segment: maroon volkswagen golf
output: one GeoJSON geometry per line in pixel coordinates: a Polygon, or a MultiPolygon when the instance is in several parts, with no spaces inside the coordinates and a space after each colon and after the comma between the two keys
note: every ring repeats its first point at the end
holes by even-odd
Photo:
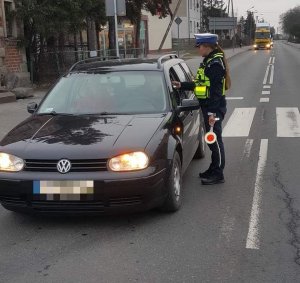
{"type": "Polygon", "coordinates": [[[69,72],[56,83],[39,105],[33,103],[28,106],[28,110],[32,115],[12,130],[0,143],[0,203],[8,210],[23,212],[68,213],[102,213],[138,211],[159,207],[165,211],[175,211],[180,208],[182,200],[182,176],[193,158],[203,157],[205,149],[203,123],[198,101],[193,93],[187,91],[181,92],[172,87],[171,80],[188,81],[193,79],[186,64],[174,55],[168,55],[155,60],[144,60],[140,59],[103,61],[97,58],[81,61],[74,65],[69,72]]]}

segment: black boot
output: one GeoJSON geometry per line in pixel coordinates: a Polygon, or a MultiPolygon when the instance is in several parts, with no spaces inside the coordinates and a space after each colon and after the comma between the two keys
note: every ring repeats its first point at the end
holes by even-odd
{"type": "Polygon", "coordinates": [[[201,173],[199,173],[199,177],[202,179],[205,178],[209,178],[212,173],[212,172],[211,168],[208,168],[205,172],[201,173]]]}
{"type": "Polygon", "coordinates": [[[207,178],[205,178],[201,179],[203,185],[212,185],[222,183],[226,182],[225,181],[224,176],[222,175],[218,175],[212,174],[214,175],[211,175],[207,178]]]}

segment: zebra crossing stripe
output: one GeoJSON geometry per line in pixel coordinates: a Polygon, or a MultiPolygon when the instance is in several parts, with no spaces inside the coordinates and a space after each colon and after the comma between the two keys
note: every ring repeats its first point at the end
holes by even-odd
{"type": "Polygon", "coordinates": [[[284,108],[278,107],[276,108],[277,124],[277,137],[300,137],[300,116],[299,109],[296,107],[288,108],[284,108]]]}
{"type": "Polygon", "coordinates": [[[226,100],[242,100],[245,98],[243,97],[226,97],[226,100]]]}
{"type": "Polygon", "coordinates": [[[247,137],[249,134],[254,117],[256,110],[256,108],[235,108],[228,121],[224,128],[222,136],[225,137],[247,137]]]}
{"type": "Polygon", "coordinates": [[[260,102],[269,102],[269,98],[262,98],[261,97],[260,102]]]}

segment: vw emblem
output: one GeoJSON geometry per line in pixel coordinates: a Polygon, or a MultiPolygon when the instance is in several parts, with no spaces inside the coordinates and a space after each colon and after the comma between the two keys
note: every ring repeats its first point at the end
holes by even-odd
{"type": "Polygon", "coordinates": [[[71,169],[71,163],[70,161],[66,159],[64,159],[60,160],[57,164],[57,170],[61,173],[63,174],[68,173],[71,169]]]}

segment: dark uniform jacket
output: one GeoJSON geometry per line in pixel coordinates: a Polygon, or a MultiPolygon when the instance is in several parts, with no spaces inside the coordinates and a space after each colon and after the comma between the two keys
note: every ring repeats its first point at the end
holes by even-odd
{"type": "MultiPolygon", "coordinates": [[[[216,113],[220,118],[224,118],[226,111],[226,102],[225,97],[223,94],[223,80],[225,76],[225,63],[220,58],[216,58],[212,60],[207,64],[207,61],[215,54],[220,52],[217,50],[213,50],[208,56],[204,58],[203,63],[207,65],[205,71],[205,75],[209,78],[210,82],[210,97],[207,99],[199,99],[200,104],[203,112],[209,112],[216,113]]],[[[186,90],[191,90],[193,91],[196,86],[194,82],[181,82],[181,89],[186,90]]]]}

